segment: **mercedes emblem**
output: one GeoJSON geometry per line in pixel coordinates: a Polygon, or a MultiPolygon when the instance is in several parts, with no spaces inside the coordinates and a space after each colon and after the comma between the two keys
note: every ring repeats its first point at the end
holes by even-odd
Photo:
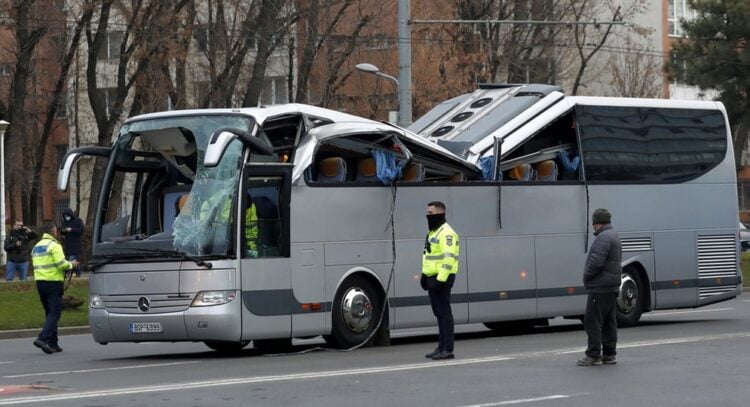
{"type": "Polygon", "coordinates": [[[150,307],[150,302],[148,298],[146,297],[141,297],[138,301],[138,309],[144,313],[149,311],[150,307]]]}

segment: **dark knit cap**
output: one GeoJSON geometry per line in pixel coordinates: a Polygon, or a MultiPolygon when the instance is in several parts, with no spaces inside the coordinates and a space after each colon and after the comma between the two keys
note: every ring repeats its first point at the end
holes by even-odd
{"type": "Polygon", "coordinates": [[[595,210],[592,216],[592,224],[610,224],[611,220],[611,214],[608,210],[603,208],[600,208],[595,210]]]}

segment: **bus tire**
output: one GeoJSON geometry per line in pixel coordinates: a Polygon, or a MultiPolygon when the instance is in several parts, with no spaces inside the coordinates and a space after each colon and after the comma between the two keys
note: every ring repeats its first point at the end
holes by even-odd
{"type": "Polygon", "coordinates": [[[617,322],[619,327],[626,327],[633,326],[637,324],[644,310],[646,298],[645,296],[649,294],[639,273],[632,266],[624,269],[622,273],[620,290],[616,303],[617,322]]]}
{"type": "Polygon", "coordinates": [[[383,299],[379,292],[369,280],[361,276],[355,275],[345,280],[338,290],[333,303],[332,313],[332,334],[325,336],[326,341],[334,347],[343,348],[350,348],[361,344],[368,339],[378,324],[383,308],[383,299]]]}
{"type": "Polygon", "coordinates": [[[231,342],[227,341],[204,341],[204,344],[213,350],[222,354],[235,354],[240,352],[250,341],[231,342]]]}

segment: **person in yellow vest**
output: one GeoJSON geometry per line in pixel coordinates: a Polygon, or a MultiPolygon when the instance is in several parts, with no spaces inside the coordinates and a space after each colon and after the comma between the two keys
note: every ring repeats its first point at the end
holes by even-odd
{"type": "MultiPolygon", "coordinates": [[[[246,239],[246,246],[248,257],[258,257],[258,238],[259,234],[258,219],[256,207],[249,195],[248,197],[249,205],[245,212],[244,234],[246,239]]],[[[215,210],[219,211],[211,222],[212,225],[225,224],[229,221],[231,208],[231,199],[225,199],[220,209],[213,209],[213,207],[219,203],[213,201],[221,198],[211,197],[202,206],[200,216],[203,221],[207,221],[210,215],[210,211],[215,210]]]]}
{"type": "Polygon", "coordinates": [[[63,284],[66,271],[79,266],[79,262],[75,260],[71,261],[66,260],[62,245],[57,241],[58,231],[55,223],[46,223],[42,229],[43,237],[32,249],[32,261],[37,289],[45,314],[46,319],[42,330],[38,337],[34,340],[33,344],[47,354],[63,352],[58,343],[57,329],[62,310],[63,284]]]}
{"type": "Polygon", "coordinates": [[[425,355],[425,357],[435,360],[454,358],[454,322],[450,302],[451,291],[459,265],[459,236],[446,221],[446,207],[444,203],[439,201],[429,202],[427,209],[427,218],[429,231],[426,237],[422,263],[422,273],[420,281],[423,289],[427,290],[434,315],[437,319],[439,331],[438,346],[432,352],[425,355]]]}

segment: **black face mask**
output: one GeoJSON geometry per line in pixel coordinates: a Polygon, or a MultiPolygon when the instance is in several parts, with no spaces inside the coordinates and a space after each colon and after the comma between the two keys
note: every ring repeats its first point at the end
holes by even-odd
{"type": "Polygon", "coordinates": [[[428,227],[430,231],[436,230],[443,224],[446,222],[445,216],[444,212],[439,214],[432,214],[426,215],[428,223],[428,227]]]}

